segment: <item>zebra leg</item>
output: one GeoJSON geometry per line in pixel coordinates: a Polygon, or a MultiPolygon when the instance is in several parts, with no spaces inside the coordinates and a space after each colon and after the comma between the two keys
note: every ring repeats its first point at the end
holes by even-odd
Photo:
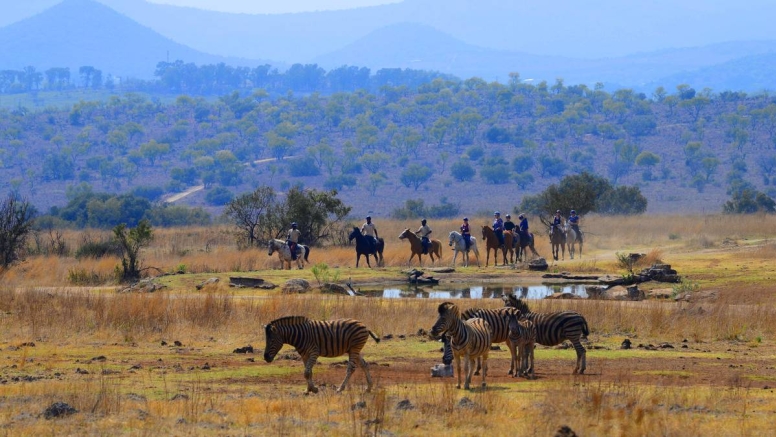
{"type": "Polygon", "coordinates": [[[317,360],[318,356],[317,354],[311,354],[305,361],[305,366],[304,375],[307,382],[307,394],[312,393],[318,393],[318,388],[314,384],[312,378],[313,368],[317,360]]]}
{"type": "Polygon", "coordinates": [[[508,338],[506,342],[509,349],[511,357],[510,368],[508,375],[517,376],[518,368],[518,357],[516,349],[516,345],[511,341],[508,338]]]}
{"type": "Polygon", "coordinates": [[[368,364],[367,363],[363,357],[360,357],[359,363],[364,372],[366,376],[367,382],[367,392],[371,391],[373,385],[371,376],[368,368],[368,364]]]}
{"type": "Polygon", "coordinates": [[[575,350],[577,354],[577,361],[575,369],[573,374],[583,374],[586,369],[586,351],[578,339],[572,342],[575,350]]]}
{"type": "Polygon", "coordinates": [[[534,356],[534,346],[536,345],[529,343],[526,347],[526,352],[528,355],[529,360],[530,358],[530,372],[526,372],[526,377],[529,379],[535,379],[534,356]]]}
{"type": "Polygon", "coordinates": [[[477,366],[475,372],[474,370],[474,375],[479,375],[481,371],[482,365],[481,360],[478,356],[477,361],[477,366]]]}
{"type": "MultiPolygon", "coordinates": [[[[461,367],[461,359],[460,355],[456,355],[455,357],[457,370],[458,380],[457,388],[460,389],[461,387],[461,380],[462,376],[461,367]]],[[[468,366],[467,368],[467,374],[468,372],[468,366]]]]}
{"type": "Polygon", "coordinates": [[[466,374],[464,385],[464,390],[469,390],[473,372],[475,360],[467,354],[465,358],[466,358],[465,368],[466,374]]]}
{"type": "Polygon", "coordinates": [[[488,357],[487,355],[483,355],[482,360],[482,380],[481,384],[482,388],[486,388],[486,379],[488,367],[488,362],[487,364],[488,357]]]}
{"type": "Polygon", "coordinates": [[[349,380],[356,366],[356,362],[360,361],[360,356],[357,354],[351,354],[348,361],[347,366],[346,376],[341,385],[337,390],[338,393],[343,391],[346,387],[349,380]]]}

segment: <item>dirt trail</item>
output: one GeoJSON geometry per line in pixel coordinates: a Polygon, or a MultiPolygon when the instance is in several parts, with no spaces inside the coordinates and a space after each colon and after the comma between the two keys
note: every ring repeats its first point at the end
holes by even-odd
{"type": "Polygon", "coordinates": [[[180,193],[175,194],[171,196],[164,200],[165,203],[173,203],[186,197],[194,193],[204,189],[204,185],[199,185],[190,188],[180,193]]]}

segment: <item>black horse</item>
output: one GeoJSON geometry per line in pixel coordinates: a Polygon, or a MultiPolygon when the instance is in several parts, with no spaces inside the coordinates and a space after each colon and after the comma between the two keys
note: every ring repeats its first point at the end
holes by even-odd
{"type": "Polygon", "coordinates": [[[365,255],[368,266],[371,267],[369,260],[369,255],[373,255],[376,261],[378,266],[382,265],[383,261],[384,240],[380,238],[376,241],[371,237],[364,236],[361,232],[358,227],[353,227],[353,231],[349,234],[349,242],[356,238],[356,250],[357,256],[356,267],[358,267],[361,255],[365,255]]]}

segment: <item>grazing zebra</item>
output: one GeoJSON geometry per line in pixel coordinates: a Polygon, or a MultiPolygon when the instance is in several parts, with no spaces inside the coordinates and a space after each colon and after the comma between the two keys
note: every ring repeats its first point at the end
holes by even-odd
{"type": "Polygon", "coordinates": [[[365,371],[367,382],[367,392],[372,389],[372,381],[366,362],[360,354],[370,335],[378,343],[379,338],[362,323],[352,319],[343,319],[328,321],[312,320],[302,316],[291,316],[277,319],[265,326],[266,348],[263,356],[266,362],[271,363],[284,344],[289,344],[295,347],[305,364],[304,375],[307,381],[307,393],[318,393],[318,388],[312,383],[312,371],[318,357],[336,357],[347,353],[349,357],[345,379],[336,392],[343,391],[357,364],[365,371]]]}
{"type": "Polygon", "coordinates": [[[504,294],[502,297],[507,307],[513,307],[518,309],[523,317],[533,322],[536,328],[537,334],[536,342],[541,345],[550,346],[557,345],[568,339],[572,344],[577,354],[577,361],[573,374],[583,374],[586,368],[586,351],[580,342],[589,335],[588,325],[583,315],[575,311],[565,311],[550,313],[532,313],[526,303],[512,294],[504,294]]]}
{"type": "Polygon", "coordinates": [[[486,387],[487,360],[491,342],[491,330],[487,322],[479,318],[475,318],[464,321],[460,316],[460,311],[456,305],[450,302],[444,302],[438,308],[439,317],[429,333],[436,338],[445,334],[450,336],[451,346],[456,363],[458,378],[458,384],[457,388],[461,388],[461,357],[466,358],[465,367],[466,375],[464,388],[469,390],[474,367],[475,359],[482,357],[482,388],[486,387]]]}
{"type": "Polygon", "coordinates": [[[520,375],[524,375],[530,379],[535,379],[534,360],[534,350],[537,337],[536,325],[528,319],[519,319],[520,314],[519,309],[515,311],[507,314],[504,318],[507,323],[509,328],[509,339],[512,344],[516,345],[519,351],[519,355],[520,363],[519,370],[514,373],[513,377],[520,375]]]}
{"type": "MultiPolygon", "coordinates": [[[[511,310],[507,308],[489,309],[471,308],[464,311],[461,316],[462,319],[467,320],[473,318],[481,318],[487,321],[492,331],[491,344],[506,342],[511,355],[511,359],[509,375],[513,375],[517,368],[517,355],[515,346],[509,340],[509,333],[508,324],[503,317],[511,310]]],[[[481,369],[481,361],[478,359],[476,370],[474,374],[478,375],[481,369]]]]}

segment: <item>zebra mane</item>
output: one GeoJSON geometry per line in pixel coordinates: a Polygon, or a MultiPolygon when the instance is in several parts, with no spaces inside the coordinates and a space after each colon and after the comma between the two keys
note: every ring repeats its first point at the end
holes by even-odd
{"type": "Polygon", "coordinates": [[[523,300],[516,297],[513,293],[509,293],[502,296],[505,303],[505,306],[517,308],[522,314],[530,314],[531,312],[529,307],[527,303],[523,300]]]}
{"type": "Polygon", "coordinates": [[[272,321],[266,326],[288,326],[304,324],[308,321],[308,318],[304,316],[289,316],[283,317],[272,321]]]}
{"type": "Polygon", "coordinates": [[[447,313],[452,311],[453,312],[460,318],[460,312],[458,308],[454,303],[450,302],[445,302],[441,304],[440,304],[438,308],[438,312],[441,316],[447,313]]]}

